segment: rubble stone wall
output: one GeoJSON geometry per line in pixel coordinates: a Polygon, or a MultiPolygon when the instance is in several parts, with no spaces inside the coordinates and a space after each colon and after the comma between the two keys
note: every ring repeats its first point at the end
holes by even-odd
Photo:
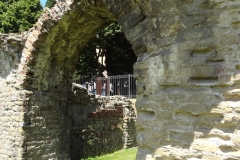
{"type": "MultiPolygon", "coordinates": [[[[113,152],[124,148],[125,149],[138,146],[137,145],[136,141],[136,137],[135,118],[109,118],[107,117],[103,118],[90,118],[84,123],[85,127],[83,127],[84,129],[80,135],[81,135],[82,143],[82,148],[78,151],[82,153],[78,155],[81,155],[83,158],[99,156],[103,154],[111,153],[113,152]]],[[[75,136],[79,136],[79,134],[75,136]]]]}
{"type": "MultiPolygon", "coordinates": [[[[89,93],[87,89],[78,84],[73,84],[72,91],[74,92],[69,94],[68,99],[68,103],[67,105],[70,122],[70,136],[69,134],[70,142],[70,155],[71,159],[78,159],[99,156],[103,154],[110,153],[124,148],[137,147],[136,138],[136,129],[135,125],[136,117],[136,113],[134,103],[130,100],[125,97],[120,96],[102,97],[97,97],[89,93]]],[[[66,130],[67,126],[64,127],[66,130]]]]}
{"type": "Polygon", "coordinates": [[[25,37],[23,35],[5,34],[0,34],[0,159],[15,159],[21,157],[25,149],[22,146],[24,142],[24,127],[25,125],[24,118],[27,108],[25,108],[32,93],[31,91],[23,90],[21,88],[18,84],[16,80],[16,70],[18,66],[21,57],[21,53],[24,46],[24,41],[25,37]]]}
{"type": "MultiPolygon", "coordinates": [[[[224,0],[171,0],[167,1],[161,0],[131,0],[127,1],[105,0],[97,1],[73,0],[59,2],[51,9],[46,9],[34,27],[21,37],[13,38],[9,35],[1,35],[1,42],[0,55],[3,60],[0,67],[0,94],[1,118],[0,159],[69,159],[71,148],[71,128],[74,123],[71,119],[71,111],[68,107],[70,101],[68,97],[71,92],[71,76],[75,67],[73,62],[77,60],[78,52],[98,30],[113,21],[117,20],[136,54],[138,58],[134,66],[134,75],[137,81],[137,98],[136,107],[138,114],[136,123],[138,148],[137,159],[161,159],[166,160],[183,159],[217,159],[221,160],[240,159],[239,146],[239,114],[240,108],[239,99],[240,65],[239,61],[240,39],[239,0],[228,1],[224,0]],[[15,127],[17,123],[20,127],[15,127]]],[[[86,102],[84,97],[82,103],[86,102]]]]}
{"type": "Polygon", "coordinates": [[[73,84],[72,90],[74,93],[69,94],[68,99],[68,105],[71,124],[70,135],[71,146],[70,155],[71,159],[78,159],[99,156],[103,154],[110,153],[124,148],[137,147],[136,138],[136,126],[135,128],[136,114],[135,107],[131,100],[125,97],[121,96],[112,96],[108,97],[102,96],[96,96],[89,93],[87,89],[78,84],[73,84]]]}

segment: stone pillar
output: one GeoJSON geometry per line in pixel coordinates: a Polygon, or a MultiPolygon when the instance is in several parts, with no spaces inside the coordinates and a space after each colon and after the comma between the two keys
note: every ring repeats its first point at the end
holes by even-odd
{"type": "Polygon", "coordinates": [[[137,105],[138,117],[136,122],[137,128],[137,139],[139,147],[137,157],[137,159],[159,159],[163,160],[188,159],[216,159],[220,160],[235,159],[240,159],[239,132],[239,110],[240,106],[239,99],[239,83],[240,79],[239,64],[239,19],[238,12],[239,3],[236,1],[204,1],[194,0],[192,1],[150,1],[146,2],[143,8],[148,18],[148,32],[144,38],[147,45],[147,50],[135,65],[135,74],[137,81],[137,105]]]}
{"type": "Polygon", "coordinates": [[[27,109],[25,107],[28,103],[29,98],[33,93],[28,91],[21,89],[20,82],[16,82],[16,70],[21,56],[21,52],[23,48],[23,44],[21,44],[22,40],[24,43],[24,35],[4,34],[0,34],[0,160],[15,159],[21,159],[23,156],[24,151],[25,153],[25,148],[22,147],[24,142],[24,129],[23,129],[25,125],[24,120],[24,116],[27,109]]]}

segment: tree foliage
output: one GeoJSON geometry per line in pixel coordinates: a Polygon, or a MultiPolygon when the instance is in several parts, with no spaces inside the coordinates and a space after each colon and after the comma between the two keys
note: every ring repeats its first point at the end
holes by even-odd
{"type": "Polygon", "coordinates": [[[0,1],[0,32],[5,33],[15,33],[27,30],[33,26],[36,22],[40,15],[42,11],[42,7],[39,0],[4,0],[0,1]]]}
{"type": "Polygon", "coordinates": [[[104,53],[106,57],[105,64],[106,62],[106,70],[107,70],[109,74],[113,75],[128,74],[132,74],[133,72],[133,64],[136,62],[137,58],[135,54],[121,29],[121,26],[120,26],[116,24],[111,24],[111,25],[105,28],[103,32],[106,33],[103,35],[107,37],[107,39],[105,43],[105,51],[104,53]]]}
{"type": "Polygon", "coordinates": [[[80,51],[79,58],[77,63],[74,77],[75,79],[81,75],[100,75],[105,68],[109,75],[118,75],[122,74],[133,73],[133,64],[136,60],[136,56],[132,49],[130,44],[126,39],[124,34],[121,29],[121,27],[117,24],[113,23],[108,26],[102,30],[98,32],[94,38],[86,45],[84,49],[80,51]],[[101,56],[105,56],[105,62],[106,66],[104,66],[98,62],[99,57],[103,57],[101,56]],[[99,53],[95,53],[97,48],[99,49],[99,53]]]}
{"type": "Polygon", "coordinates": [[[45,7],[51,8],[55,5],[56,1],[57,0],[47,0],[45,4],[45,7]]]}

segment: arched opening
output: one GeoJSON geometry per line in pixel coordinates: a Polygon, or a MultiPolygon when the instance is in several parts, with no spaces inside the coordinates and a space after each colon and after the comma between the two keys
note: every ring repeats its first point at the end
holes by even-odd
{"type": "Polygon", "coordinates": [[[76,81],[78,78],[83,78],[89,76],[101,76],[102,72],[107,71],[108,76],[114,75],[133,74],[133,64],[136,62],[137,58],[134,52],[131,47],[131,44],[127,40],[124,34],[121,29],[121,26],[115,22],[107,26],[102,29],[93,37],[90,40],[87,44],[79,53],[79,57],[76,65],[76,69],[73,77],[76,81]]]}
{"type": "Polygon", "coordinates": [[[76,68],[73,77],[73,81],[83,86],[87,89],[94,94],[110,96],[117,95],[127,96],[128,98],[132,98],[136,97],[136,91],[135,80],[133,76],[133,64],[136,62],[137,58],[135,54],[121,29],[122,28],[118,23],[114,22],[100,30],[98,32],[94,37],[92,37],[85,47],[79,51],[79,56],[76,64],[76,68]]]}
{"type": "MultiPolygon", "coordinates": [[[[79,52],[99,30],[118,19],[118,23],[122,25],[125,33],[130,32],[137,25],[143,23],[145,16],[139,7],[133,3],[127,2],[116,2],[123,8],[115,8],[115,3],[108,3],[104,2],[98,3],[77,1],[72,3],[59,3],[51,9],[46,9],[27,39],[20,65],[18,80],[22,82],[22,86],[27,90],[31,91],[28,107],[30,112],[26,114],[24,120],[26,124],[24,127],[25,136],[26,138],[23,145],[26,148],[24,156],[30,158],[41,157],[45,159],[55,158],[66,159],[70,157],[72,159],[79,159],[84,152],[81,148],[81,144],[82,138],[78,136],[82,131],[83,119],[86,118],[88,112],[94,110],[95,105],[88,101],[89,98],[84,96],[77,100],[71,90],[72,76],[75,69],[75,63],[78,58],[79,52]],[[32,146],[43,148],[43,150],[34,155],[30,153],[37,152],[32,146]],[[75,107],[78,105],[86,106],[83,108],[75,107]],[[135,8],[135,12],[132,12],[132,8],[135,8]],[[131,12],[131,20],[128,19],[131,12]],[[37,139],[37,143],[33,144],[37,139]]],[[[128,39],[132,44],[136,54],[141,47],[139,43],[141,36],[137,37],[137,41],[135,35],[131,35],[128,39]],[[138,44],[134,46],[135,40],[138,44]]]]}

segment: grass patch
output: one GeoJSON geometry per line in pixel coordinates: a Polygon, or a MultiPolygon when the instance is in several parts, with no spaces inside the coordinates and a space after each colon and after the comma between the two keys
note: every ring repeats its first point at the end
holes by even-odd
{"type": "Polygon", "coordinates": [[[88,158],[83,160],[136,160],[137,147],[135,147],[133,148],[120,150],[113,153],[100,156],[93,158],[88,158]]]}

